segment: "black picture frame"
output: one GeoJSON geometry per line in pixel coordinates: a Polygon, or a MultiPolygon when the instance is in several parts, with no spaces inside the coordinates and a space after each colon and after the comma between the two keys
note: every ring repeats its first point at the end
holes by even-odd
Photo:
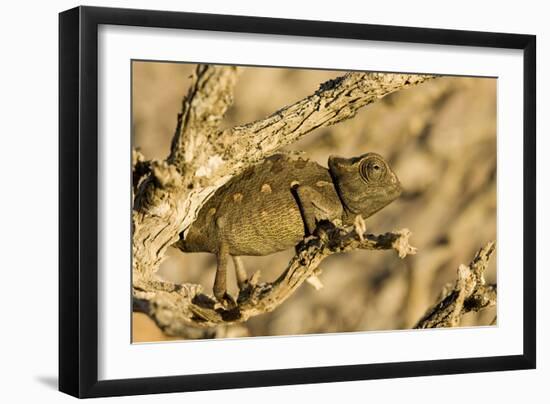
{"type": "Polygon", "coordinates": [[[96,397],[314,383],[494,371],[535,368],[536,364],[536,265],[535,169],[536,36],[527,35],[358,24],[144,10],[78,7],[59,14],[59,218],[59,390],[77,397],[96,397]],[[98,143],[97,139],[98,123],[98,28],[100,24],[201,30],[400,42],[516,49],[523,50],[524,68],[523,118],[524,168],[523,209],[524,228],[523,239],[523,351],[521,355],[324,367],[304,368],[98,381],[98,143]]]}

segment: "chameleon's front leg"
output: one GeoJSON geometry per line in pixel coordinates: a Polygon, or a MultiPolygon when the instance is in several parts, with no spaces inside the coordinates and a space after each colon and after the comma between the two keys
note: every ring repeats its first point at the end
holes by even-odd
{"type": "Polygon", "coordinates": [[[303,186],[301,185],[296,188],[296,193],[305,224],[307,235],[312,235],[318,222],[322,220],[332,220],[342,217],[342,204],[328,193],[323,193],[310,186],[303,186]]]}

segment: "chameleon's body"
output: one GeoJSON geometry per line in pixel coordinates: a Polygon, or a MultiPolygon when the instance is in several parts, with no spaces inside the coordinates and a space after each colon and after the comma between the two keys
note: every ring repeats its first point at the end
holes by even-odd
{"type": "Polygon", "coordinates": [[[325,197],[333,201],[335,208],[342,208],[328,170],[311,161],[301,160],[292,160],[282,155],[276,155],[247,170],[224,185],[208,200],[199,213],[197,218],[189,230],[185,240],[185,250],[190,251],[217,252],[221,244],[227,244],[229,254],[233,256],[246,255],[261,256],[291,248],[304,238],[305,228],[299,204],[293,188],[306,185],[321,191],[325,197]]]}
{"type": "Polygon", "coordinates": [[[378,154],[370,153],[357,158],[347,159],[330,157],[328,169],[308,160],[294,159],[284,155],[275,155],[248,169],[217,190],[201,209],[196,220],[183,239],[176,245],[185,252],[209,252],[217,254],[218,266],[213,294],[222,301],[226,293],[226,268],[229,255],[233,257],[239,286],[245,282],[247,277],[238,256],[243,255],[263,256],[293,247],[307,235],[311,234],[320,220],[340,221],[344,224],[352,224],[357,215],[367,218],[397,198],[401,192],[399,181],[386,162],[378,154]]]}

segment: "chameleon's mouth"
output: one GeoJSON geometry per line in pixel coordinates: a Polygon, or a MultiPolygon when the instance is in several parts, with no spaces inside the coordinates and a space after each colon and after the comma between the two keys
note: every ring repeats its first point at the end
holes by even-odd
{"type": "Polygon", "coordinates": [[[403,191],[403,189],[401,186],[401,185],[397,179],[397,182],[393,188],[393,198],[394,200],[400,197],[403,191]]]}
{"type": "Polygon", "coordinates": [[[403,190],[403,189],[399,180],[395,174],[391,173],[390,183],[392,184],[391,190],[393,191],[393,195],[395,195],[395,199],[396,199],[402,194],[403,190]]]}
{"type": "Polygon", "coordinates": [[[387,201],[388,204],[395,200],[395,199],[399,198],[403,191],[403,190],[398,180],[390,186],[378,187],[376,189],[372,189],[365,197],[366,201],[367,200],[387,201]]]}

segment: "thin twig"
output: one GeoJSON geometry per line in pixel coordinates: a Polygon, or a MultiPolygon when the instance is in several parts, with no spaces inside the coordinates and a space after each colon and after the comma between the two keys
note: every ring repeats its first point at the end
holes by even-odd
{"type": "Polygon", "coordinates": [[[222,324],[227,325],[243,322],[254,316],[273,311],[295,292],[300,285],[315,273],[322,260],[335,253],[350,251],[355,249],[376,250],[395,250],[401,258],[416,253],[416,249],[409,244],[410,231],[406,229],[380,235],[364,234],[360,236],[352,227],[337,227],[326,221],[318,227],[315,236],[310,236],[299,245],[297,253],[290,261],[285,271],[273,282],[259,283],[259,272],[255,273],[241,291],[234,306],[227,308],[216,302],[213,296],[204,294],[201,286],[191,284],[177,285],[155,281],[144,282],[134,288],[134,310],[144,312],[154,319],[159,327],[168,335],[185,335],[187,327],[213,327],[222,324]]]}
{"type": "Polygon", "coordinates": [[[457,280],[454,288],[449,291],[445,290],[441,299],[431,308],[427,312],[424,316],[417,324],[414,328],[428,328],[451,327],[458,326],[461,318],[464,314],[473,311],[478,311],[488,307],[495,306],[497,301],[497,290],[496,285],[486,285],[484,277],[484,273],[488,265],[490,258],[495,250],[495,242],[492,241],[478,251],[471,263],[468,266],[464,265],[460,265],[457,272],[457,280]]]}

